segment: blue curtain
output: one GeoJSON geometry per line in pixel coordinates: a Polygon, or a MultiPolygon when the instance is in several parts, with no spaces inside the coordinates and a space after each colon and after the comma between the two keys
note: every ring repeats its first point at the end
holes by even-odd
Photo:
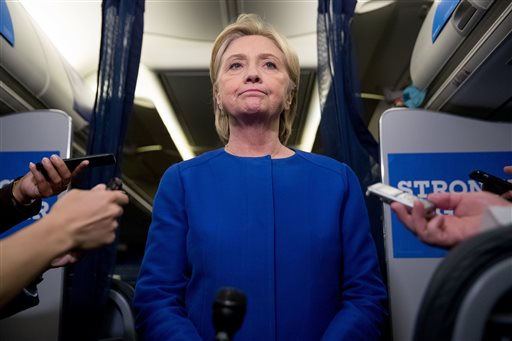
{"type": "MultiPolygon", "coordinates": [[[[144,9],[144,0],[104,0],[102,6],[102,30],[96,100],[90,126],[87,154],[114,153],[118,163],[112,167],[101,167],[87,171],[83,187],[90,188],[99,183],[106,183],[115,176],[119,177],[121,172],[122,150],[130,114],[133,108],[133,101],[139,66],[142,44],[144,9]]],[[[107,247],[87,253],[81,261],[66,271],[66,288],[64,304],[62,339],[83,340],[97,340],[101,335],[99,324],[110,286],[110,279],[115,265],[117,244],[115,243],[107,247]]]]}
{"type": "MultiPolygon", "coordinates": [[[[324,149],[326,154],[350,166],[358,177],[362,188],[365,192],[367,186],[380,181],[379,150],[378,144],[368,130],[362,118],[362,106],[357,95],[360,92],[352,46],[352,41],[350,27],[350,21],[354,14],[357,0],[319,0],[317,24],[318,68],[318,81],[322,116],[320,124],[320,132],[324,149]]],[[[366,203],[369,213],[372,232],[380,259],[381,270],[385,278],[386,273],[382,221],[382,205],[376,198],[367,198],[366,203]]]]}

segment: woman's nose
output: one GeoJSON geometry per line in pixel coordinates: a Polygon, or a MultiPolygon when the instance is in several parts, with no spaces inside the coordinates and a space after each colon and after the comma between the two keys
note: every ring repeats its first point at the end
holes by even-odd
{"type": "Polygon", "coordinates": [[[247,68],[246,77],[245,75],[246,81],[247,82],[256,83],[261,81],[261,79],[258,71],[256,67],[254,66],[250,66],[247,68]]]}

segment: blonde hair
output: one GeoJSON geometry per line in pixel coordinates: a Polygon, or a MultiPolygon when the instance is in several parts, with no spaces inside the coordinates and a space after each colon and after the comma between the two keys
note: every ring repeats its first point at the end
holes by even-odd
{"type": "Polygon", "coordinates": [[[293,122],[296,114],[297,100],[297,91],[299,83],[300,73],[300,67],[298,57],[296,53],[288,44],[285,38],[271,25],[263,21],[258,15],[252,14],[241,14],[234,23],[229,25],[219,34],[214,43],[210,63],[210,76],[213,88],[213,103],[215,114],[215,124],[218,135],[225,144],[229,138],[229,116],[219,108],[219,104],[216,97],[218,76],[221,64],[222,57],[231,42],[240,37],[251,35],[259,35],[268,38],[274,42],[279,49],[284,53],[286,68],[290,81],[288,92],[291,100],[289,108],[284,110],[280,116],[279,125],[279,140],[285,145],[291,134],[293,122]]]}

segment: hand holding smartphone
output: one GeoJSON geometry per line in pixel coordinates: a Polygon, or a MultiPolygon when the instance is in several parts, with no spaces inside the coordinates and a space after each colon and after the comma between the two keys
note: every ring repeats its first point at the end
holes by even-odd
{"type": "Polygon", "coordinates": [[[406,206],[410,211],[413,207],[414,201],[419,200],[423,205],[425,209],[425,213],[426,217],[432,217],[435,213],[435,205],[431,202],[425,199],[419,198],[411,194],[405,192],[394,187],[381,183],[377,183],[368,187],[366,194],[367,196],[374,195],[380,198],[384,203],[390,204],[393,202],[398,202],[406,206]]]}
{"type": "MultiPolygon", "coordinates": [[[[90,165],[86,166],[90,168],[93,167],[112,165],[116,163],[115,155],[111,154],[96,154],[94,155],[89,155],[75,158],[63,159],[64,162],[71,172],[83,161],[88,160],[90,165]]],[[[48,175],[44,167],[40,161],[36,165],[37,170],[41,172],[44,176],[44,177],[48,179],[48,175]]]]}

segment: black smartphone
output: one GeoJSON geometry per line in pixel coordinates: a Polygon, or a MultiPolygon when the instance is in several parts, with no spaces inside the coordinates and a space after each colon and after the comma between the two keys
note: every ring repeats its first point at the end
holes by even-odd
{"type": "Polygon", "coordinates": [[[469,175],[470,178],[477,181],[482,183],[482,190],[494,193],[500,195],[508,191],[512,190],[512,183],[508,181],[486,172],[481,170],[473,170],[469,175]]]}
{"type": "Polygon", "coordinates": [[[122,184],[123,184],[121,179],[117,177],[114,177],[108,181],[106,185],[107,189],[112,190],[122,190],[122,184]]]}
{"type": "MultiPolygon", "coordinates": [[[[87,155],[82,157],[63,159],[68,168],[72,172],[83,160],[89,160],[88,168],[102,166],[112,165],[116,163],[115,155],[108,153],[104,154],[87,155]]],[[[36,167],[47,179],[47,173],[43,165],[40,162],[36,163],[36,167]]]]}

